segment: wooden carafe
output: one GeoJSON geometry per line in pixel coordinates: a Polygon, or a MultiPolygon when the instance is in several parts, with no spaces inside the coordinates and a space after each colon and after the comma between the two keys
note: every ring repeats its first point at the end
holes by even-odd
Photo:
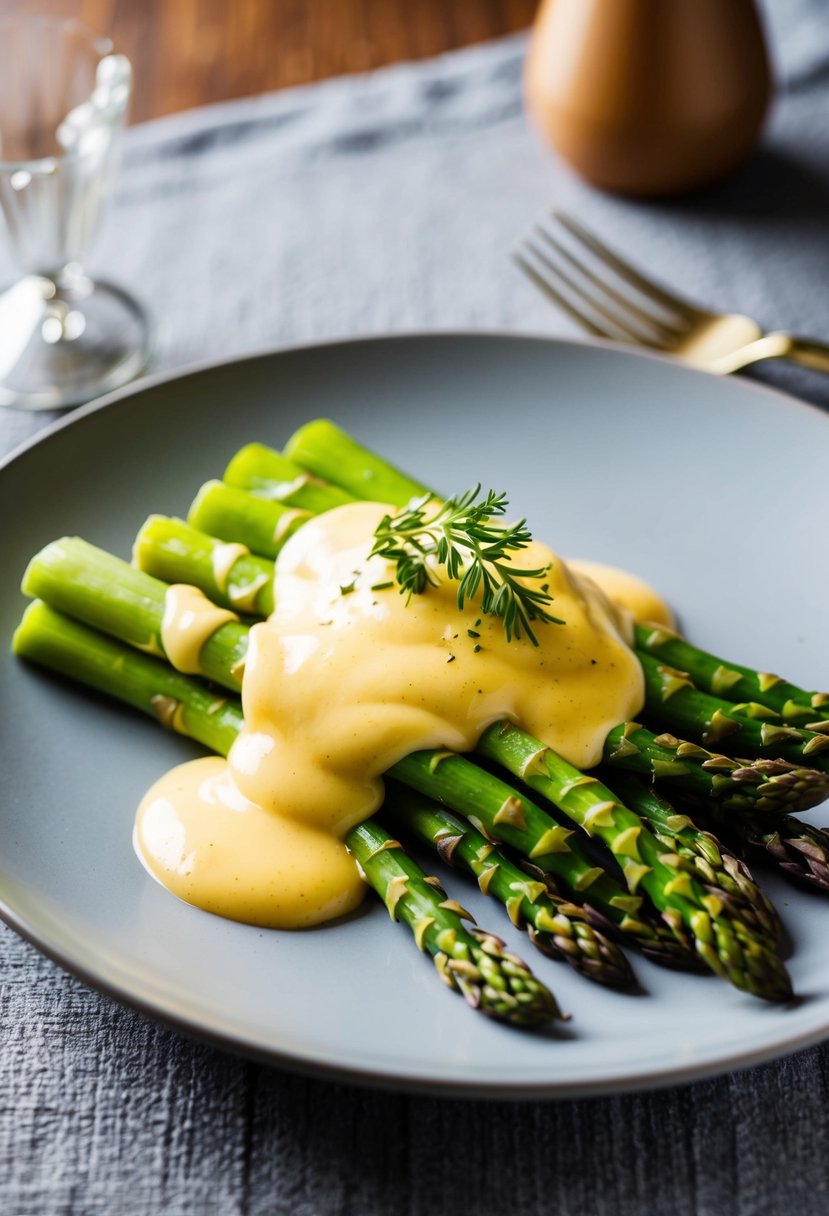
{"type": "Polygon", "coordinates": [[[549,143],[584,178],[603,189],[638,195],[673,195],[706,185],[734,170],[754,148],[771,95],[772,83],[764,37],[753,0],[543,0],[535,23],[525,69],[525,92],[528,111],[549,143]]]}

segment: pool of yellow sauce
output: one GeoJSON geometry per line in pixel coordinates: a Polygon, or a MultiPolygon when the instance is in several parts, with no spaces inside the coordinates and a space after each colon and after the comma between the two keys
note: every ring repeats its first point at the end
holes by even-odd
{"type": "MultiPolygon", "coordinates": [[[[383,801],[382,773],[405,754],[425,748],[471,749],[484,729],[497,720],[512,719],[582,769],[596,764],[610,727],[639,713],[643,702],[642,671],[629,646],[633,589],[645,586],[617,571],[612,582],[595,566],[579,574],[538,541],[520,555],[521,567],[546,566],[552,613],[565,623],[533,622],[539,646],[524,638],[507,642],[501,619],[482,615],[473,602],[458,610],[455,584],[444,582],[407,602],[392,582],[394,569],[381,558],[368,558],[376,526],[388,509],[379,503],[354,503],[311,520],[288,541],[277,562],[274,615],[252,629],[242,691],[245,725],[226,762],[213,758],[179,766],[155,785],[139,807],[135,835],[136,850],[149,871],[178,896],[204,909],[253,924],[287,928],[305,927],[345,913],[361,902],[364,886],[341,840],[351,827],[371,815],[383,801]],[[598,584],[620,599],[618,610],[598,584]]],[[[205,599],[201,616],[194,598],[174,589],[181,611],[168,606],[162,640],[166,653],[192,664],[192,654],[182,634],[202,643],[212,609],[205,599]]],[[[636,602],[649,619],[666,619],[652,592],[636,602]]]]}

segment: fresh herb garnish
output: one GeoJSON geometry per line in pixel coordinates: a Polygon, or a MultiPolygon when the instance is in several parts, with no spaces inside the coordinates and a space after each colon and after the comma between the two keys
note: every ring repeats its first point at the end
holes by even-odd
{"type": "Polygon", "coordinates": [[[508,503],[506,496],[490,490],[480,502],[481,485],[457,497],[449,499],[431,514],[434,501],[429,494],[415,500],[394,516],[386,515],[377,527],[371,556],[379,555],[396,563],[396,582],[408,599],[441,582],[434,566],[445,567],[447,578],[458,583],[457,602],[459,608],[479,594],[481,611],[502,618],[508,641],[526,636],[536,647],[539,643],[530,623],[534,620],[564,624],[546,610],[552,599],[546,587],[537,589],[520,580],[542,580],[550,568],[522,569],[511,567],[512,553],[526,548],[533,539],[524,519],[510,526],[495,522],[504,516],[508,503]]]}

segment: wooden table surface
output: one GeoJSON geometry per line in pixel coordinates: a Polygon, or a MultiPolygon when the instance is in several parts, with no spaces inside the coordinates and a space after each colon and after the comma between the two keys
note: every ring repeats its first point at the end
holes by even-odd
{"type": "Polygon", "coordinates": [[[355,0],[0,0],[0,13],[49,13],[77,17],[114,39],[117,48],[132,60],[136,81],[131,120],[139,121],[212,102],[310,82],[339,74],[367,70],[398,61],[421,58],[514,31],[531,23],[537,0],[355,0]]]}

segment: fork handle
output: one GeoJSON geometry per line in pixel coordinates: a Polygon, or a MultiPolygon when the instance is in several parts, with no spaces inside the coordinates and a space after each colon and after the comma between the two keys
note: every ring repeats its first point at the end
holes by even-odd
{"type": "Polygon", "coordinates": [[[829,345],[814,339],[800,338],[781,331],[776,331],[767,334],[708,365],[709,369],[722,374],[729,374],[764,360],[782,358],[829,375],[829,345]]]}
{"type": "Polygon", "coordinates": [[[829,344],[812,339],[789,336],[789,347],[783,356],[798,364],[814,370],[829,374],[829,344]]]}

